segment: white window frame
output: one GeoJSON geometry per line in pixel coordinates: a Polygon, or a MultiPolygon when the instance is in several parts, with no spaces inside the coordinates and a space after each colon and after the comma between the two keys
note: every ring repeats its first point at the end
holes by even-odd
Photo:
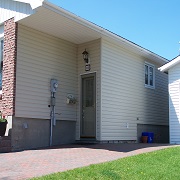
{"type": "Polygon", "coordinates": [[[155,65],[152,64],[148,62],[145,62],[144,67],[144,83],[146,88],[156,89],[155,88],[155,65]],[[149,70],[150,66],[153,70],[153,85],[150,85],[150,71],[149,70]],[[145,67],[148,66],[148,84],[145,84],[145,77],[146,71],[145,67]]]}

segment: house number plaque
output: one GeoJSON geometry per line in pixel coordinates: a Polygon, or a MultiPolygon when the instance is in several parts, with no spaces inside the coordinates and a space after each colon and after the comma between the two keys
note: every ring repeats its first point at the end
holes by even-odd
{"type": "Polygon", "coordinates": [[[90,64],[86,64],[85,67],[85,71],[90,71],[91,67],[90,64]]]}

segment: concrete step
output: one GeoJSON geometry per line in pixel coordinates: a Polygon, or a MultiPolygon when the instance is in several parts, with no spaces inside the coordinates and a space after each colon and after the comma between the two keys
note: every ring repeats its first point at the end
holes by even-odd
{"type": "Polygon", "coordinates": [[[11,152],[11,148],[12,150],[11,145],[11,137],[9,136],[3,136],[5,137],[0,137],[0,153],[11,152]]]}
{"type": "Polygon", "coordinates": [[[87,145],[90,144],[88,145],[93,144],[99,144],[100,142],[93,139],[84,139],[82,140],[76,140],[76,143],[82,145],[87,145]]]}

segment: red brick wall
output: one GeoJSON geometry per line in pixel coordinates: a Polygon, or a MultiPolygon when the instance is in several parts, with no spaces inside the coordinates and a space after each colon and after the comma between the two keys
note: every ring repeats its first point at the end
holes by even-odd
{"type": "Polygon", "coordinates": [[[17,23],[14,22],[14,18],[7,20],[4,24],[4,45],[3,64],[3,71],[2,90],[2,100],[1,111],[2,111],[4,115],[8,115],[10,116],[15,114],[15,100],[16,80],[16,69],[17,41],[17,23]]]}

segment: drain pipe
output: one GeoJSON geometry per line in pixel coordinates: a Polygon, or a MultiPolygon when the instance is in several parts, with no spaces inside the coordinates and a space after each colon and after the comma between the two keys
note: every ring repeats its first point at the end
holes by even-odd
{"type": "Polygon", "coordinates": [[[58,83],[56,79],[51,79],[51,105],[50,120],[50,146],[52,146],[53,130],[53,126],[56,126],[56,122],[55,111],[55,94],[57,90],[58,86],[58,83]]]}
{"type": "Polygon", "coordinates": [[[52,146],[52,140],[53,128],[53,124],[52,115],[52,111],[51,109],[50,116],[50,146],[52,146]]]}

